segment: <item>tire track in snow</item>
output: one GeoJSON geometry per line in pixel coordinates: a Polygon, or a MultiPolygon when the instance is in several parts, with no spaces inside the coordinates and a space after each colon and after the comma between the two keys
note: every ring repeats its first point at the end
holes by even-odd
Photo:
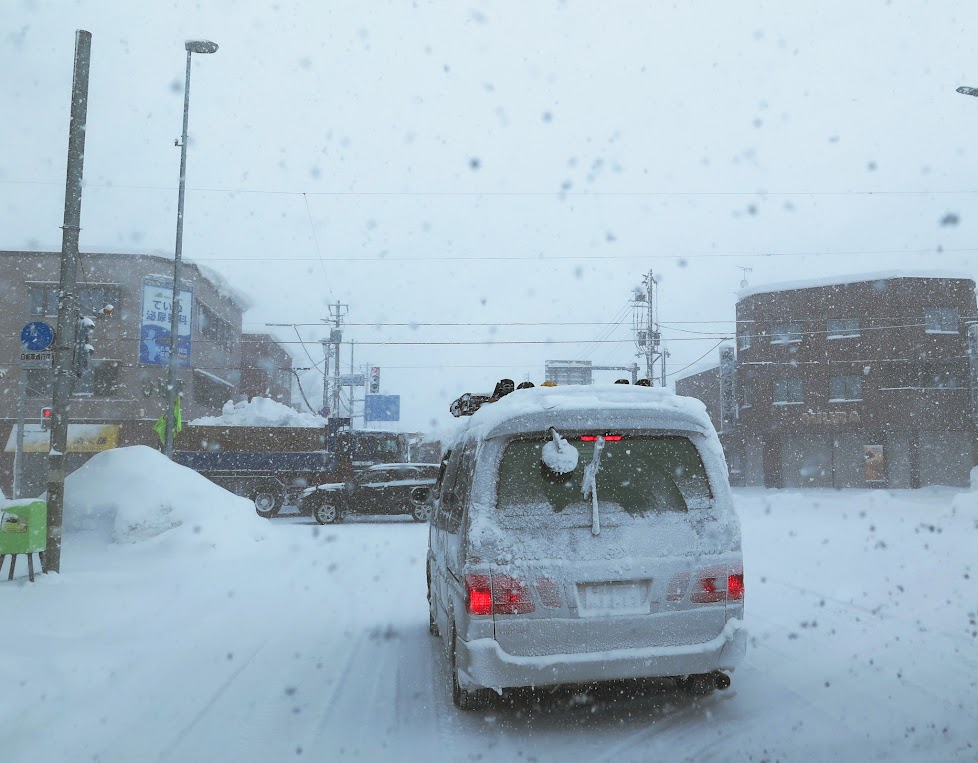
{"type": "Polygon", "coordinates": [[[252,663],[257,656],[266,646],[267,640],[259,645],[227,678],[208,699],[200,707],[198,711],[190,722],[182,727],[174,736],[171,742],[160,752],[158,760],[163,761],[168,759],[185,738],[199,723],[217,703],[230,687],[252,663]]]}

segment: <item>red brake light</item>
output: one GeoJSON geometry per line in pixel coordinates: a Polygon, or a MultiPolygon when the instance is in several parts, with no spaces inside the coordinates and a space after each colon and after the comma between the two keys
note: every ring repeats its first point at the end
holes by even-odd
{"type": "Polygon", "coordinates": [[[499,614],[522,614],[533,612],[535,608],[527,585],[522,581],[507,575],[470,574],[464,577],[468,594],[468,611],[472,614],[480,615],[499,614]]]}
{"type": "MultiPolygon", "coordinates": [[[[581,442],[594,442],[598,440],[598,436],[594,435],[583,435],[579,438],[581,442]]],[[[604,435],[604,441],[620,441],[623,437],[620,435],[604,435]]]]}
{"type": "Polygon", "coordinates": [[[739,600],[743,598],[744,594],[744,588],[743,573],[736,573],[728,576],[727,589],[727,596],[728,600],[739,600]]]}
{"type": "Polygon", "coordinates": [[[487,615],[492,613],[493,606],[490,579],[488,575],[466,575],[465,580],[468,593],[468,609],[471,614],[482,615],[487,615]]]}

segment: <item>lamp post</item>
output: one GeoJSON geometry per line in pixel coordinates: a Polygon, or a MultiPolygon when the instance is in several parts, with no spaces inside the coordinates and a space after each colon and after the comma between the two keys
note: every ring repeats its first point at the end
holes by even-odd
{"type": "Polygon", "coordinates": [[[218,44],[205,40],[189,40],[184,43],[187,54],[182,136],[180,144],[181,152],[178,198],[178,204],[171,311],[167,387],[167,395],[165,439],[165,453],[171,459],[173,454],[173,440],[175,421],[175,406],[177,397],[176,372],[178,353],[180,270],[181,270],[187,146],[191,65],[191,57],[193,53],[210,54],[218,50],[218,44]]]}

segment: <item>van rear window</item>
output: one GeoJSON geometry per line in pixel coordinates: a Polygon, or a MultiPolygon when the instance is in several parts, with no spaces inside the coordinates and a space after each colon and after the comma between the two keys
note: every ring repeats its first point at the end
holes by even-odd
{"type": "MultiPolygon", "coordinates": [[[[687,438],[678,436],[642,437],[631,438],[626,436],[619,440],[607,439],[601,452],[595,480],[601,512],[623,511],[634,517],[667,512],[684,512],[691,508],[707,508],[712,505],[712,494],[703,464],[695,445],[687,438]]],[[[539,514],[543,507],[554,513],[561,513],[570,508],[590,511],[590,492],[584,495],[585,472],[594,459],[596,442],[581,441],[581,435],[567,437],[569,444],[578,449],[579,459],[576,470],[556,481],[548,478],[541,464],[542,449],[546,441],[513,441],[506,446],[500,467],[497,494],[497,507],[504,515],[539,514]]]]}

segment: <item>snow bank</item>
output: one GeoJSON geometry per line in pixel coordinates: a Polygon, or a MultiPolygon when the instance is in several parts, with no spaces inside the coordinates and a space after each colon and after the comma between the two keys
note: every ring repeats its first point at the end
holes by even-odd
{"type": "Polygon", "coordinates": [[[115,449],[99,453],[65,480],[64,528],[66,532],[93,530],[104,532],[111,542],[121,544],[142,542],[166,533],[169,540],[194,546],[233,547],[263,539],[268,526],[266,521],[257,516],[252,502],[228,492],[190,469],[172,462],[159,452],[144,445],[115,449]]]}
{"type": "Polygon", "coordinates": [[[298,427],[325,427],[326,419],[307,413],[301,413],[283,404],[267,398],[255,397],[249,402],[234,403],[229,401],[224,405],[221,416],[201,417],[190,422],[191,425],[298,427]]]}

